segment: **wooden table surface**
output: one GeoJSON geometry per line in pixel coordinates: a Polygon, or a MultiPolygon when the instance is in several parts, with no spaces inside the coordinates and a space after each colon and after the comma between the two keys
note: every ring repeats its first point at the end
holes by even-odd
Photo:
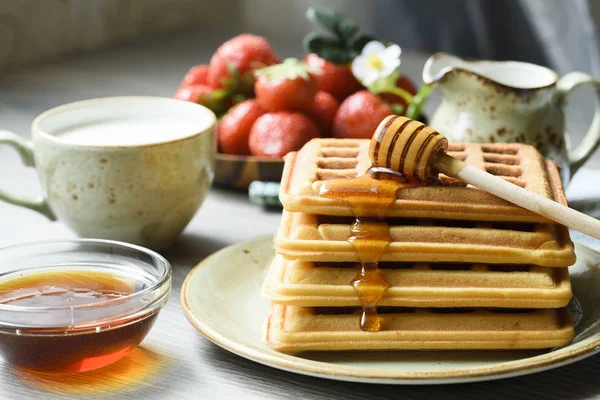
{"type": "MultiPolygon", "coordinates": [[[[439,386],[388,386],[339,382],[297,375],[257,364],[232,354],[209,342],[188,323],[180,308],[179,298],[182,282],[193,266],[210,254],[231,244],[262,234],[275,234],[280,213],[266,211],[248,202],[245,194],[213,189],[197,214],[174,247],[164,253],[173,266],[173,291],[171,300],[163,310],[156,324],[141,347],[122,360],[101,370],[78,374],[57,376],[27,373],[14,370],[0,360],[0,399],[68,398],[217,399],[361,399],[531,399],[535,398],[586,399],[600,397],[600,356],[596,356],[559,369],[523,377],[482,383],[439,386]]],[[[194,64],[207,61],[218,44],[233,34],[229,33],[207,35],[197,32],[160,39],[46,64],[0,76],[0,129],[10,129],[29,139],[29,125],[35,116],[46,109],[68,102],[97,97],[121,95],[149,95],[170,96],[188,67],[194,64]]],[[[0,202],[0,247],[34,240],[72,238],[73,234],[60,223],[52,223],[36,213],[0,202]]],[[[0,188],[26,194],[40,193],[34,170],[22,167],[15,152],[3,145],[0,149],[0,188]]],[[[403,72],[418,79],[426,55],[404,52],[402,60],[403,72]]],[[[275,48],[289,48],[282,56],[297,54],[301,50],[275,40],[275,48]]],[[[435,107],[435,100],[427,107],[430,113],[435,107]]],[[[597,156],[592,164],[600,165],[597,156]]]]}

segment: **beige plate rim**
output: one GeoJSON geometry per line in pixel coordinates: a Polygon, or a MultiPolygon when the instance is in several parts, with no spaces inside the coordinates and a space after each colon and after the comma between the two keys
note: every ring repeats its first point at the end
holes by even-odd
{"type": "MultiPolygon", "coordinates": [[[[600,332],[569,349],[565,348],[552,351],[539,356],[504,363],[489,367],[463,368],[451,370],[426,372],[403,372],[372,368],[344,366],[320,361],[315,361],[282,353],[270,353],[245,346],[206,321],[194,312],[188,301],[191,277],[201,268],[207,267],[218,254],[246,247],[257,242],[267,242],[271,244],[273,239],[271,235],[257,237],[229,246],[206,258],[190,271],[183,284],[180,298],[183,311],[189,321],[198,331],[215,344],[233,353],[250,360],[279,369],[300,374],[337,380],[371,383],[390,384],[445,384],[482,381],[500,379],[529,374],[563,366],[580,360],[600,352],[600,332]]],[[[590,252],[600,256],[596,251],[580,244],[576,244],[577,250],[590,252]]]]}

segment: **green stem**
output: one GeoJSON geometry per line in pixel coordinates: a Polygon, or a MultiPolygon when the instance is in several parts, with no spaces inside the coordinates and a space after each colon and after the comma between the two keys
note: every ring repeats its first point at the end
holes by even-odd
{"type": "Polygon", "coordinates": [[[422,113],[422,110],[425,104],[428,97],[432,93],[432,88],[428,85],[423,85],[414,97],[414,101],[409,104],[407,111],[405,115],[407,117],[416,120],[420,118],[422,113]]]}
{"type": "Polygon", "coordinates": [[[401,88],[396,86],[396,80],[399,75],[399,71],[394,71],[389,75],[385,77],[381,77],[376,80],[366,88],[373,93],[377,94],[386,93],[390,93],[400,97],[405,100],[406,103],[409,104],[413,102],[413,97],[411,93],[401,88]]]}
{"type": "Polygon", "coordinates": [[[386,88],[385,92],[394,94],[402,98],[406,101],[407,105],[412,103],[414,98],[412,94],[409,92],[399,87],[389,87],[391,88],[386,88]]]}

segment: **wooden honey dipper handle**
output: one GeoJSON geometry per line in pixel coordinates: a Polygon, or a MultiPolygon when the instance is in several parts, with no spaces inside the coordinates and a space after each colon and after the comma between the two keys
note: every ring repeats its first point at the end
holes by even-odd
{"type": "Polygon", "coordinates": [[[371,140],[369,154],[374,166],[389,168],[402,173],[407,177],[426,181],[439,173],[458,178],[472,185],[508,201],[554,221],[596,238],[600,240],[600,221],[533,192],[529,191],[450,156],[445,151],[448,145],[447,139],[430,127],[405,117],[395,116],[388,116],[380,123],[371,140]]]}

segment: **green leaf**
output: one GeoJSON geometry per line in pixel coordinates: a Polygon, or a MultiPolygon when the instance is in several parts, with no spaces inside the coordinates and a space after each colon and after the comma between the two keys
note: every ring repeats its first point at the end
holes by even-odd
{"type": "Polygon", "coordinates": [[[327,37],[317,33],[313,32],[308,34],[304,38],[303,43],[305,48],[307,52],[311,52],[320,55],[320,52],[324,49],[332,47],[339,47],[339,42],[333,38],[327,37]]]}
{"type": "Polygon", "coordinates": [[[226,101],[227,99],[226,97],[222,98],[218,98],[213,92],[212,94],[205,98],[199,100],[200,104],[205,106],[212,110],[217,116],[221,115],[227,111],[227,105],[226,101]]]}
{"type": "Polygon", "coordinates": [[[335,39],[314,33],[306,35],[304,42],[307,52],[314,53],[324,59],[339,65],[344,65],[350,62],[358,54],[353,51],[346,48],[343,43],[335,39]]]}
{"type": "Polygon", "coordinates": [[[231,98],[233,104],[237,104],[246,100],[246,98],[244,95],[240,94],[234,94],[231,98]]]}
{"type": "Polygon", "coordinates": [[[352,49],[346,49],[346,54],[350,61],[349,62],[353,60],[360,55],[360,52],[358,52],[352,49]]]}
{"type": "Polygon", "coordinates": [[[319,9],[314,7],[310,7],[306,13],[307,18],[312,22],[317,24],[329,30],[333,33],[337,33],[338,27],[343,18],[341,14],[335,11],[327,9],[319,9]]]}
{"type": "Polygon", "coordinates": [[[376,40],[374,36],[366,34],[360,36],[353,41],[351,46],[353,50],[354,50],[360,54],[360,53],[366,44],[371,41],[376,40]]]}
{"type": "Polygon", "coordinates": [[[358,25],[354,22],[347,19],[343,19],[339,24],[337,30],[337,34],[345,41],[349,41],[358,31],[358,25]]]}
{"type": "Polygon", "coordinates": [[[330,47],[322,50],[319,56],[326,60],[330,61],[338,65],[347,65],[352,59],[351,54],[343,48],[330,47]]]}
{"type": "Polygon", "coordinates": [[[222,100],[226,98],[229,94],[229,93],[227,90],[223,89],[217,89],[212,92],[210,96],[212,98],[210,99],[218,100],[222,100]]]}
{"type": "Polygon", "coordinates": [[[239,72],[235,64],[230,62],[229,64],[228,62],[227,68],[229,73],[232,78],[237,79],[239,78],[239,72]]]}
{"type": "Polygon", "coordinates": [[[227,95],[227,96],[233,94],[237,93],[241,93],[249,96],[253,94],[254,88],[254,78],[252,72],[247,72],[241,75],[234,63],[228,63],[227,67],[230,76],[221,79],[221,84],[227,95]]]}

